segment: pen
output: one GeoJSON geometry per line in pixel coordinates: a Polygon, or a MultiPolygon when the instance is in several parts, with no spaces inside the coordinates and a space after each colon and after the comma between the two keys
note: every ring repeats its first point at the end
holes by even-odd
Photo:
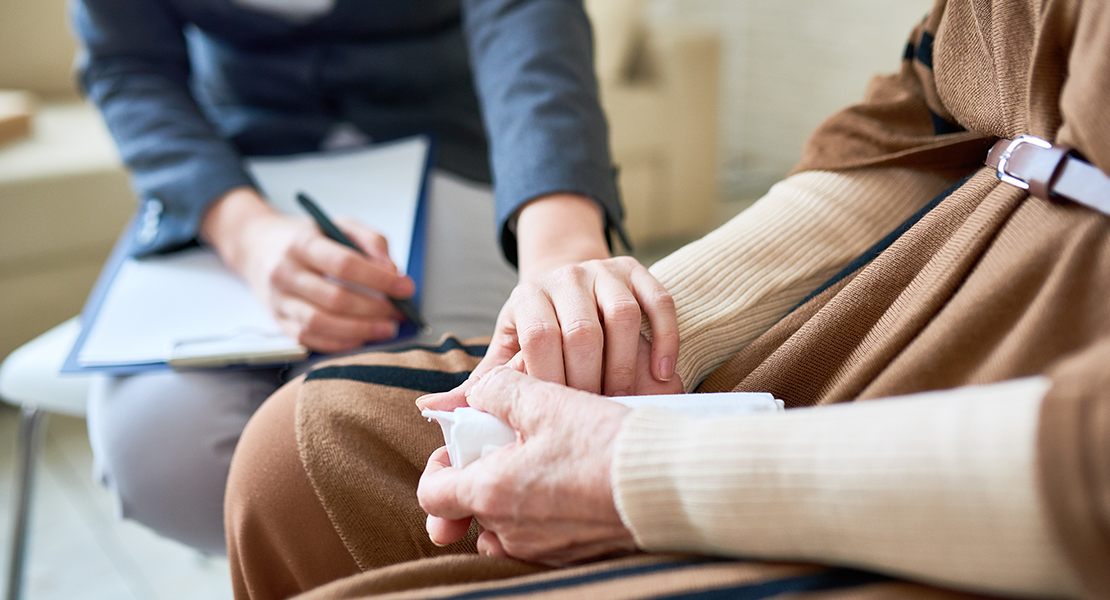
{"type": "MultiPolygon", "coordinates": [[[[298,192],[296,198],[298,202],[309,214],[314,220],[319,228],[326,237],[359,253],[366,257],[365,252],[360,248],[333,223],[313,201],[304,192],[298,192]]],[[[389,300],[405,317],[416,325],[422,333],[429,334],[431,329],[420,314],[412,300],[388,297],[389,300]]]]}

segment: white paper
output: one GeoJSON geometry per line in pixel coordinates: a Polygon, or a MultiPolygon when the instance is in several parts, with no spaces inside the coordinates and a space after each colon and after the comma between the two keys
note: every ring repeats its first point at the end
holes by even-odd
{"type": "MultiPolygon", "coordinates": [[[[428,410],[421,411],[423,416],[440,424],[452,467],[461,468],[497,449],[512,443],[516,438],[516,433],[506,424],[492,414],[482,412],[472,407],[460,407],[451,412],[428,410]]],[[[767,393],[730,392],[721,393],[612,397],[608,399],[632,407],[653,406],[696,417],[715,417],[784,411],[784,402],[767,393]]]]}
{"type": "MultiPolygon", "coordinates": [[[[79,365],[137,364],[168,360],[176,343],[230,337],[242,332],[281,334],[280,328],[254,297],[245,283],[226,268],[211,250],[196,248],[161,257],[125,261],[113,281],[85,343],[78,355],[79,365]]],[[[297,347],[296,341],[283,336],[289,347],[297,347]]]]}
{"type": "MultiPolygon", "coordinates": [[[[176,355],[203,365],[203,355],[227,357],[229,362],[249,362],[254,353],[275,357],[304,355],[306,349],[282,334],[279,326],[242,280],[225,267],[212,250],[197,248],[161,257],[125,260],[102,302],[98,315],[76,359],[83,367],[160,363],[176,355]]],[[[305,216],[295,201],[296,192],[305,191],[332,219],[348,215],[379,231],[388,239],[391,257],[402,272],[407,269],[428,147],[426,138],[414,138],[393,143],[328,155],[313,154],[288,157],[256,159],[247,164],[255,179],[276,208],[288,214],[305,216]]]]}
{"type": "Polygon", "coordinates": [[[248,167],[266,196],[275,207],[288,214],[304,216],[304,212],[295,200],[297,192],[305,192],[334,220],[343,217],[353,217],[381,233],[388,240],[390,256],[400,271],[406,272],[412,243],[413,227],[429,146],[426,138],[413,138],[362,149],[324,155],[317,153],[292,157],[258,158],[248,161],[248,167]]]}

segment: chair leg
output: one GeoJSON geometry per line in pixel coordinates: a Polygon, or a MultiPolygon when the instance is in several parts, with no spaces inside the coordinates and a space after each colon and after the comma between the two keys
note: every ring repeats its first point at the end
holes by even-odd
{"type": "Polygon", "coordinates": [[[37,464],[43,443],[43,438],[48,412],[29,406],[23,406],[21,410],[19,438],[17,456],[18,469],[16,486],[8,571],[8,584],[5,599],[10,600],[20,600],[22,592],[23,574],[27,535],[30,518],[31,499],[33,490],[37,464]]]}

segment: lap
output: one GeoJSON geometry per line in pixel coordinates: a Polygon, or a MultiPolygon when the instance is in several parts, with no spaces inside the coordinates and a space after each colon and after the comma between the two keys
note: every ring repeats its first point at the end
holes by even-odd
{"type": "Polygon", "coordinates": [[[423,394],[451,390],[465,380],[485,352],[485,341],[464,344],[448,336],[440,345],[399,352],[377,352],[325,362],[308,374],[297,399],[296,432],[301,460],[316,492],[356,562],[364,569],[450,552],[474,552],[476,533],[443,549],[430,543],[423,526],[427,517],[416,501],[415,489],[429,455],[443,444],[441,428],[421,417],[414,401],[423,394]]]}
{"type": "Polygon", "coordinates": [[[298,596],[298,600],[330,600],[428,598],[481,598],[564,597],[605,600],[656,598],[754,598],[787,597],[800,599],[808,596],[825,600],[875,600],[893,598],[916,600],[955,600],[981,597],[908,582],[857,570],[788,563],[770,563],[673,554],[650,555],[640,554],[567,568],[551,570],[507,559],[459,555],[424,559],[364,573],[340,580],[298,596]]]}
{"type": "Polygon", "coordinates": [[[282,597],[337,578],[351,571],[367,570],[424,557],[475,552],[476,531],[462,541],[443,548],[433,545],[424,530],[425,516],[414,491],[429,454],[443,443],[439,427],[422,418],[413,402],[424,393],[450,390],[464,380],[486,350],[482,343],[465,344],[447,337],[438,346],[420,346],[407,350],[379,351],[325,361],[274,394],[251,420],[236,451],[229,479],[225,510],[232,575],[238,593],[250,590],[252,598],[282,597]]]}

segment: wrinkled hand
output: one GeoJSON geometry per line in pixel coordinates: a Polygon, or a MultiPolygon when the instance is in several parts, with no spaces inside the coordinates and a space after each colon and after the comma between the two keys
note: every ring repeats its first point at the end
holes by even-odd
{"type": "Polygon", "coordinates": [[[384,296],[407,298],[415,292],[415,282],[400,273],[389,258],[386,239],[373,230],[351,219],[338,219],[337,224],[368,256],[362,255],[325,237],[311,220],[282,215],[267,207],[259,208],[257,202],[265,202],[253,191],[240,188],[227,196],[205,218],[205,235],[228,265],[244,278],[254,293],[270,311],[287,334],[306,346],[322,352],[339,352],[354,349],[366,343],[388,339],[396,335],[397,321],[402,317],[384,296]]]}
{"type": "Polygon", "coordinates": [[[431,455],[417,491],[421,506],[428,512],[427,531],[434,544],[448,544],[463,538],[473,518],[484,529],[478,539],[478,552],[488,556],[507,556],[554,566],[635,550],[633,537],[623,524],[614,503],[609,473],[617,434],[629,408],[597,396],[526,376],[506,366],[492,369],[467,391],[470,405],[499,417],[519,433],[517,442],[497,450],[462,469],[451,468],[445,447],[431,455]]]}

